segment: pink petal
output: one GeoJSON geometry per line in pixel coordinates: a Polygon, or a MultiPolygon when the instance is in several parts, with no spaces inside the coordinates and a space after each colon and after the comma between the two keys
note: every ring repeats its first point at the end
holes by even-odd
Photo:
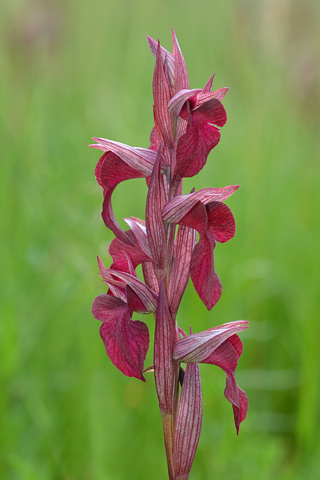
{"type": "Polygon", "coordinates": [[[149,313],[149,311],[147,310],[145,305],[141,298],[136,293],[129,285],[126,285],[125,291],[126,295],[126,299],[130,313],[134,311],[138,313],[143,313],[141,314],[149,313]]]}
{"type": "Polygon", "coordinates": [[[127,305],[117,298],[105,294],[97,296],[93,303],[92,310],[94,317],[103,322],[100,328],[100,334],[105,346],[107,354],[114,365],[123,373],[127,376],[137,378],[145,381],[143,374],[143,366],[149,346],[149,339],[148,328],[143,322],[137,321],[132,321],[130,315],[127,305]]]}
{"type": "Polygon", "coordinates": [[[178,340],[175,345],[173,354],[173,358],[181,362],[202,363],[208,363],[217,365],[226,370],[231,371],[236,368],[239,356],[238,351],[234,346],[235,344],[239,349],[239,337],[235,334],[249,327],[249,321],[239,320],[241,321],[230,322],[199,333],[195,333],[178,340]]]}
{"type": "Polygon", "coordinates": [[[192,98],[202,90],[200,89],[191,89],[193,90],[186,89],[182,89],[176,93],[171,99],[168,104],[168,109],[171,114],[178,116],[180,113],[182,108],[186,101],[192,98]]]}
{"type": "Polygon", "coordinates": [[[151,254],[146,231],[145,222],[141,223],[142,221],[133,217],[130,218],[124,218],[124,221],[128,224],[132,231],[136,240],[136,243],[139,248],[144,254],[147,257],[149,262],[151,259],[151,254]]]}
{"type": "Polygon", "coordinates": [[[205,232],[207,228],[207,215],[205,206],[199,201],[193,206],[179,222],[180,225],[190,227],[196,230],[201,234],[205,232]]]}
{"type": "Polygon", "coordinates": [[[172,28],[173,51],[173,55],[175,59],[175,66],[174,85],[174,89],[176,93],[180,90],[189,88],[189,83],[188,74],[184,58],[178,42],[177,38],[173,29],[172,28]]]}
{"type": "Polygon", "coordinates": [[[197,123],[193,123],[188,126],[185,134],[181,136],[178,143],[176,159],[177,158],[175,175],[178,175],[182,177],[191,177],[196,175],[204,166],[207,160],[207,157],[210,152],[218,143],[220,139],[220,133],[218,129],[208,123],[200,125],[197,123]]]}
{"type": "MultiPolygon", "coordinates": [[[[132,147],[128,145],[118,142],[109,140],[102,138],[94,137],[93,139],[99,143],[90,145],[90,147],[100,149],[105,152],[112,152],[116,155],[131,168],[141,173],[143,177],[150,176],[152,172],[153,167],[156,157],[156,152],[150,149],[137,147],[132,147]]],[[[165,165],[163,165],[163,172],[165,169],[165,165]]]]}
{"type": "Polygon", "coordinates": [[[172,357],[173,347],[176,340],[176,333],[174,327],[173,320],[170,313],[167,302],[164,282],[162,279],[159,292],[158,307],[156,313],[155,338],[154,349],[154,365],[155,383],[159,401],[159,405],[162,415],[166,413],[172,413],[173,409],[172,400],[174,396],[173,393],[176,387],[175,382],[179,369],[179,363],[174,361],[172,357]]]}
{"type": "Polygon", "coordinates": [[[189,271],[192,252],[197,240],[197,235],[195,230],[191,228],[183,226],[179,226],[177,234],[174,257],[168,283],[168,299],[171,312],[173,316],[175,316],[188,282],[189,278],[189,271]]]}
{"type": "Polygon", "coordinates": [[[231,211],[228,206],[220,202],[215,201],[207,204],[206,206],[208,222],[208,230],[211,235],[213,235],[214,239],[222,243],[226,242],[235,236],[235,221],[231,211]]]}
{"type": "Polygon", "coordinates": [[[129,244],[122,241],[117,238],[114,238],[111,243],[109,248],[109,252],[113,260],[113,263],[110,267],[111,269],[116,270],[124,271],[129,273],[127,257],[128,255],[132,263],[134,269],[140,264],[144,262],[149,262],[151,259],[151,254],[146,253],[142,245],[132,231],[129,230],[125,232],[131,243],[129,244]]]}
{"type": "Polygon", "coordinates": [[[198,364],[188,364],[185,372],[174,432],[173,441],[173,458],[175,478],[187,479],[189,475],[192,466],[200,436],[203,415],[202,400],[202,393],[200,373],[198,364]]]}
{"type": "Polygon", "coordinates": [[[239,434],[239,427],[241,422],[245,419],[248,407],[248,400],[244,391],[239,388],[236,382],[234,373],[240,356],[242,352],[242,343],[240,339],[237,335],[233,335],[224,342],[206,359],[202,362],[204,363],[217,365],[225,371],[226,375],[226,386],[224,394],[227,399],[233,406],[234,419],[237,432],[239,434]]]}
{"type": "Polygon", "coordinates": [[[234,193],[239,188],[238,184],[234,186],[229,186],[222,188],[206,188],[189,194],[179,195],[168,202],[163,209],[162,213],[164,221],[168,223],[178,223],[199,200],[205,205],[211,202],[216,201],[222,202],[234,193]]]}
{"type": "Polygon", "coordinates": [[[213,250],[215,246],[215,242],[213,241],[205,233],[200,239],[193,251],[190,268],[190,274],[195,289],[199,296],[206,306],[210,311],[220,298],[222,291],[222,286],[219,278],[215,271],[214,266],[213,250]]]}
{"type": "MultiPolygon", "coordinates": [[[[202,103],[198,106],[201,100],[201,93],[197,98],[197,106],[192,112],[192,122],[196,124],[203,124],[205,123],[214,124],[221,127],[225,125],[227,118],[226,112],[221,102],[215,98],[212,98],[202,103]]],[[[208,94],[205,94],[207,98],[208,94]]]]}

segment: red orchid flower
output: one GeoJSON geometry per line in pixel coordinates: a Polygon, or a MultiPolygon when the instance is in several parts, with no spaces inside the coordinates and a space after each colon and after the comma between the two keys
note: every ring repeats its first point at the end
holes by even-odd
{"type": "Polygon", "coordinates": [[[205,165],[210,152],[220,140],[220,129],[228,118],[221,102],[228,89],[224,88],[212,92],[212,76],[203,89],[190,89],[187,68],[176,36],[172,30],[173,52],[169,52],[148,36],[149,47],[156,59],[153,80],[153,105],[154,125],[151,132],[149,148],[140,148],[101,138],[93,138],[97,143],[90,146],[104,151],[95,169],[96,180],[103,189],[103,204],[102,217],[105,224],[115,235],[108,249],[113,261],[110,268],[106,268],[98,256],[100,276],[107,286],[107,292],[97,296],[92,304],[92,312],[95,318],[101,321],[100,332],[107,354],[113,364],[125,375],[143,380],[145,371],[153,371],[162,420],[169,475],[170,480],[188,480],[199,440],[202,422],[202,393],[199,363],[209,363],[221,367],[227,375],[225,396],[231,402],[237,431],[247,412],[248,402],[245,392],[238,387],[235,378],[235,371],[243,346],[237,334],[249,326],[247,321],[232,322],[187,336],[178,326],[177,313],[190,276],[199,296],[210,311],[221,297],[222,286],[214,266],[214,250],[216,242],[225,243],[235,235],[235,221],[230,209],[224,202],[239,187],[207,188],[183,195],[183,178],[196,175],[205,165]],[[145,214],[145,221],[134,217],[124,219],[129,228],[125,231],[121,229],[113,212],[111,200],[114,189],[121,181],[145,177],[148,189],[145,214]],[[134,312],[140,314],[152,313],[155,321],[153,366],[144,371],[144,364],[149,345],[149,334],[147,325],[139,320],[132,320],[134,312]],[[136,268],[142,266],[143,281],[137,276],[136,268]],[[181,362],[187,363],[184,375],[181,362]]]}
{"type": "Polygon", "coordinates": [[[173,358],[181,362],[192,363],[203,363],[217,365],[225,371],[227,383],[224,394],[227,399],[233,406],[234,419],[237,432],[239,434],[239,427],[241,422],[245,419],[248,407],[248,400],[244,391],[239,388],[235,380],[235,370],[239,359],[243,350],[242,342],[236,333],[249,327],[249,321],[237,321],[218,326],[197,334],[190,334],[188,337],[180,328],[183,338],[177,341],[174,347],[173,354],[173,358]]]}

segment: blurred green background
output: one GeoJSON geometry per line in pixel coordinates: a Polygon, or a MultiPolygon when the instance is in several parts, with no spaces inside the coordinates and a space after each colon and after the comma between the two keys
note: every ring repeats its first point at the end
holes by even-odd
{"type": "MultiPolygon", "coordinates": [[[[318,479],[319,438],[320,326],[319,196],[320,4],[315,0],[232,0],[218,1],[200,0],[70,1],[2,0],[0,4],[1,246],[0,400],[1,480],[98,480],[147,479],[162,480],[167,478],[161,421],[151,373],[145,384],[122,376],[109,361],[99,336],[99,323],[90,314],[92,299],[104,290],[95,261],[98,253],[109,266],[108,246],[113,237],[101,220],[102,191],[94,180],[94,168],[100,153],[87,147],[93,136],[101,136],[137,146],[147,146],[152,123],[152,80],[154,59],[148,49],[145,35],[151,35],[171,51],[170,26],[174,26],[188,66],[191,88],[202,87],[215,71],[214,88],[231,87],[224,102],[229,116],[219,144],[198,176],[185,181],[185,190],[240,183],[241,187],[228,201],[238,223],[235,239],[215,249],[216,268],[224,287],[222,298],[212,311],[208,313],[189,285],[177,318],[182,328],[200,331],[221,323],[241,319],[251,320],[251,329],[241,334],[245,348],[237,370],[238,383],[248,394],[250,406],[247,418],[236,437],[231,406],[224,397],[225,376],[219,368],[201,366],[204,401],[204,421],[199,446],[190,479],[318,479]]],[[[143,179],[120,184],[113,197],[117,218],[133,215],[144,218],[145,184],[143,179]]],[[[153,328],[153,319],[136,316],[153,328]]],[[[153,363],[151,351],[145,365],[153,363]]]]}

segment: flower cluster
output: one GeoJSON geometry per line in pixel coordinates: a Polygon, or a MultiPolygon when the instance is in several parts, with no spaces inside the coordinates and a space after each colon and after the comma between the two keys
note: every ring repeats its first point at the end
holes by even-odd
{"type": "Polygon", "coordinates": [[[235,221],[230,209],[224,202],[239,187],[207,188],[187,194],[182,193],[183,177],[194,177],[205,165],[210,152],[220,141],[220,129],[228,118],[221,102],[227,91],[227,87],[212,92],[212,76],[203,89],[190,89],[186,65],[176,37],[173,31],[173,54],[148,37],[149,47],[156,59],[153,80],[154,126],[151,132],[149,148],[140,148],[101,138],[93,138],[97,143],[91,146],[104,151],[96,167],[95,173],[98,184],[103,188],[103,206],[102,217],[105,224],[115,235],[109,250],[113,262],[108,270],[98,258],[100,275],[108,287],[107,293],[97,296],[93,303],[92,312],[95,318],[101,321],[100,334],[110,360],[124,374],[144,381],[144,363],[149,345],[148,326],[143,322],[132,319],[133,312],[155,314],[154,362],[153,369],[163,424],[169,475],[169,479],[188,479],[199,439],[202,421],[202,395],[199,364],[204,363],[220,366],[226,373],[225,397],[232,404],[236,431],[246,416],[248,401],[245,392],[238,387],[235,378],[235,370],[243,347],[237,333],[248,327],[248,321],[235,321],[211,328],[203,332],[186,334],[177,324],[177,312],[190,277],[200,298],[210,311],[221,297],[222,286],[214,265],[214,249],[217,242],[225,243],[235,235],[235,221]],[[111,203],[113,191],[121,181],[145,177],[148,188],[146,203],[145,221],[134,217],[124,219],[129,228],[124,231],[115,218],[111,203]],[[137,277],[136,269],[141,263],[144,283],[137,277]],[[187,363],[185,371],[181,363],[187,363]]]}

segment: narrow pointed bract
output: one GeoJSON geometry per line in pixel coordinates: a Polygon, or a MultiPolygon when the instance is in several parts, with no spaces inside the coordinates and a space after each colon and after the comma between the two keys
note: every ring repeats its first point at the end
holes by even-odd
{"type": "Polygon", "coordinates": [[[187,479],[189,475],[192,466],[200,436],[203,414],[201,381],[200,376],[200,372],[198,364],[188,364],[185,370],[181,394],[173,438],[173,450],[174,468],[176,479],[187,479]]]}
{"type": "Polygon", "coordinates": [[[227,117],[222,101],[228,90],[227,86],[212,92],[213,74],[202,88],[190,88],[187,67],[175,33],[172,28],[172,54],[151,37],[147,37],[149,47],[156,60],[152,85],[154,122],[149,139],[149,148],[134,147],[115,141],[94,136],[95,144],[89,146],[104,151],[95,168],[96,180],[103,190],[103,202],[102,217],[105,224],[115,235],[108,249],[113,262],[108,269],[98,256],[99,273],[106,292],[96,296],[92,306],[92,315],[101,322],[100,333],[107,355],[111,361],[124,375],[145,381],[144,372],[153,373],[162,421],[169,480],[188,480],[195,456],[202,425],[202,393],[199,364],[204,363],[219,366],[226,374],[225,396],[232,406],[235,425],[238,434],[241,422],[245,419],[248,407],[247,395],[236,383],[235,371],[244,346],[237,334],[248,327],[248,322],[243,320],[223,324],[198,333],[188,335],[178,326],[177,315],[190,277],[197,294],[209,311],[221,298],[222,283],[215,270],[214,251],[217,243],[223,244],[234,238],[236,227],[232,212],[224,202],[238,189],[238,185],[231,185],[221,188],[206,188],[183,195],[183,178],[195,176],[205,167],[210,152],[220,142],[220,129],[226,123],[227,117]],[[123,230],[115,217],[112,206],[112,195],[119,182],[144,177],[148,189],[145,212],[145,220],[135,217],[123,218],[129,229],[123,230]],[[149,343],[149,333],[147,325],[139,320],[133,319],[133,315],[151,314],[155,319],[153,365],[144,370],[149,343]]]}

